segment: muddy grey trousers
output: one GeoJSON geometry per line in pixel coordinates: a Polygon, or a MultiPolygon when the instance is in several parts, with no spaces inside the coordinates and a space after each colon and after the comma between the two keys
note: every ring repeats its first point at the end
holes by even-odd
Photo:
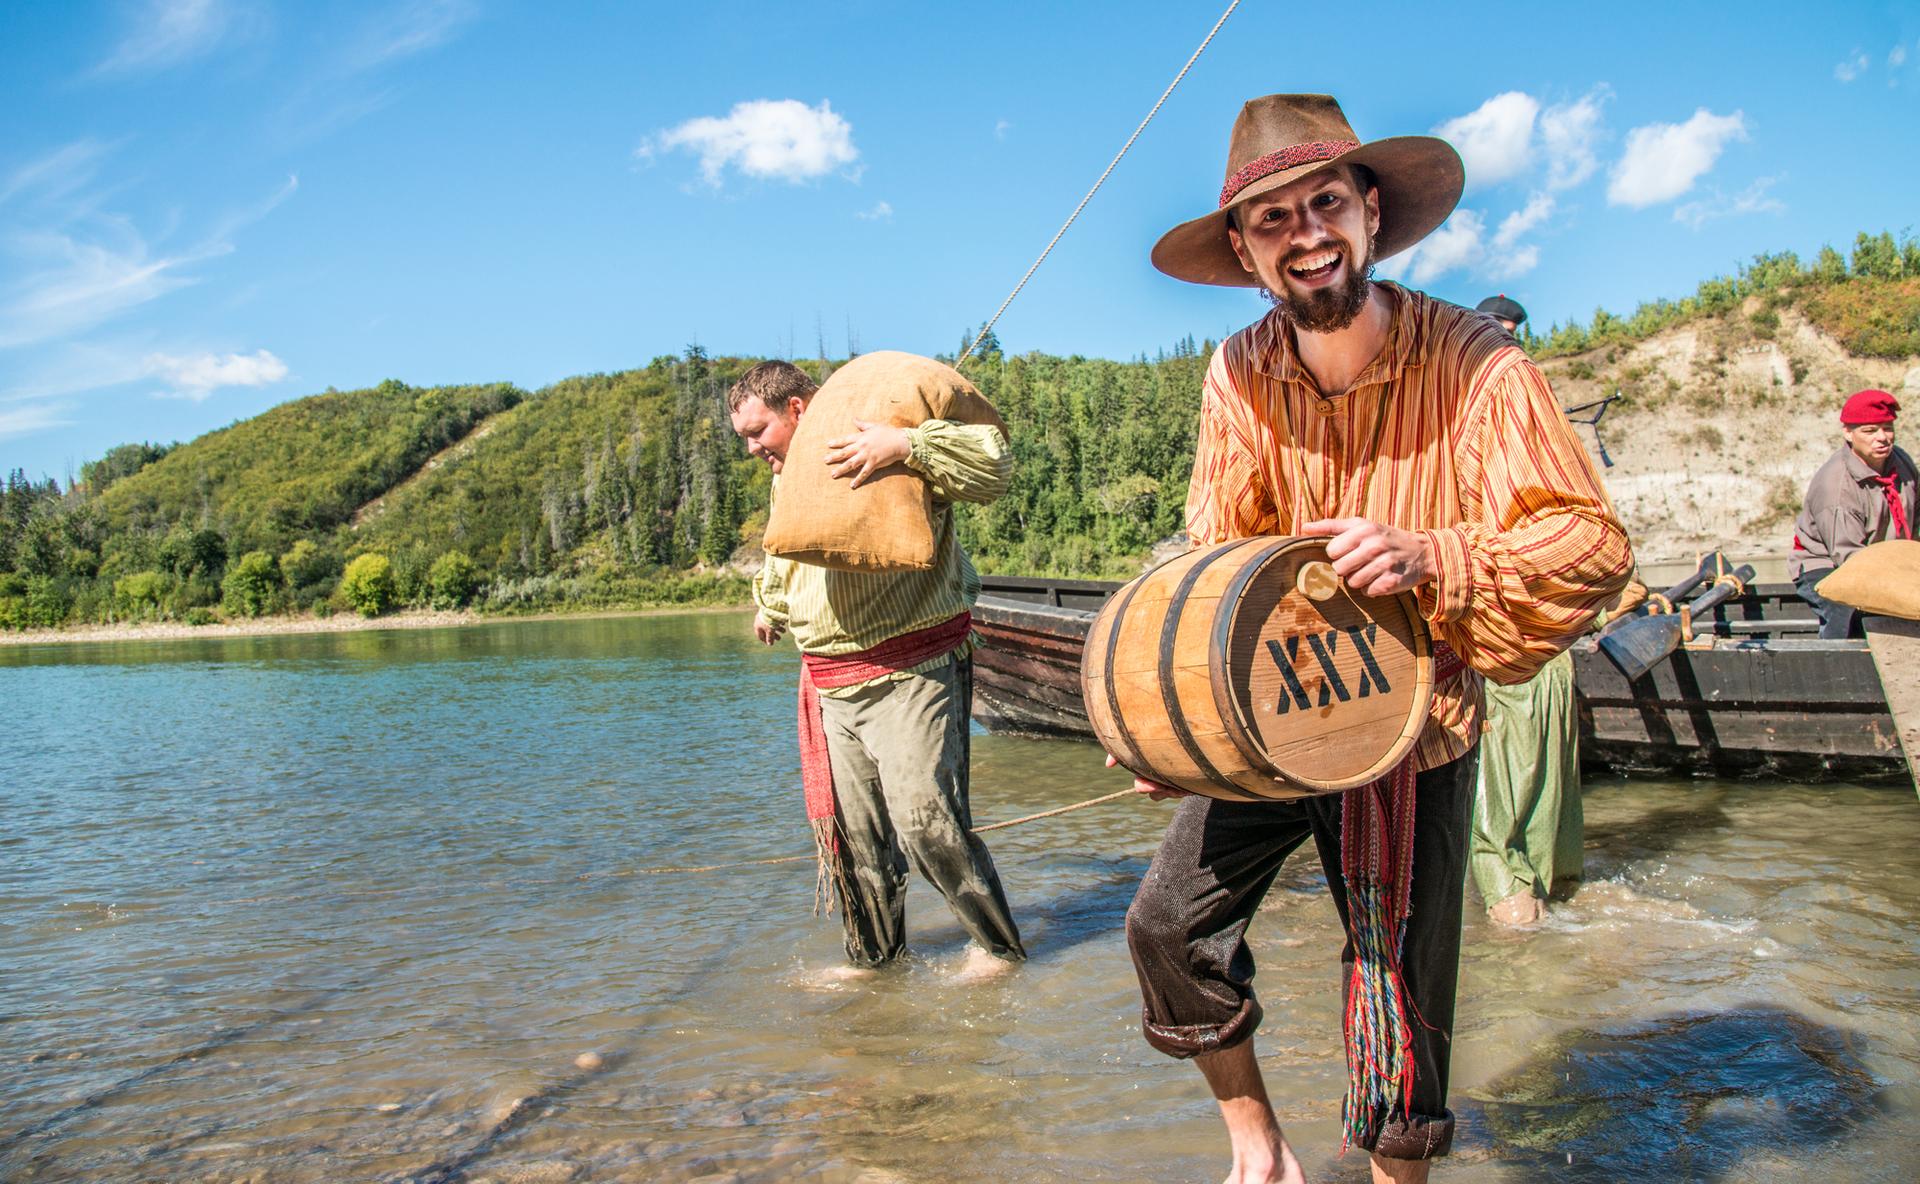
{"type": "MultiPolygon", "coordinates": [[[[1143,1033],[1153,1047],[1175,1057],[1188,1057],[1238,1045],[1250,1037],[1263,1015],[1251,986],[1256,967],[1244,933],[1287,857],[1311,836],[1318,850],[1334,904],[1349,936],[1342,954],[1342,984],[1347,983],[1354,956],[1340,853],[1341,796],[1336,794],[1285,802],[1240,804],[1193,796],[1182,801],[1127,914],[1127,940],[1143,992],[1143,1033]]],[[[1408,1115],[1383,1115],[1378,1139],[1364,1149],[1395,1158],[1434,1158],[1450,1150],[1454,1121],[1446,1103],[1476,759],[1470,754],[1417,776],[1411,907],[1402,947],[1402,971],[1410,1002],[1415,1074],[1408,1115]]]]}
{"type": "Polygon", "coordinates": [[[942,894],[960,923],[980,946],[1000,958],[1018,960],[1026,957],[993,861],[983,841],[970,831],[969,779],[972,658],[954,657],[935,671],[863,687],[846,697],[822,697],[821,702],[842,836],[840,878],[848,889],[839,893],[848,958],[856,965],[871,966],[896,958],[905,947],[905,896],[909,864],[942,894]]]}

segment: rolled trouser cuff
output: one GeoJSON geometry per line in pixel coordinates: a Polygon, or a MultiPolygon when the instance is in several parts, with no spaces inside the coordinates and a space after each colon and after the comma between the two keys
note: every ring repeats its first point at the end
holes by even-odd
{"type": "Polygon", "coordinates": [[[1223,1024],[1177,1025],[1160,1025],[1143,1009],[1142,1030],[1147,1043],[1162,1053],[1177,1058],[1184,1059],[1233,1047],[1249,1039],[1262,1019],[1262,1011],[1255,998],[1247,997],[1233,1016],[1223,1024]]]}
{"type": "Polygon", "coordinates": [[[1378,1135],[1371,1145],[1362,1144],[1365,1150],[1389,1158],[1416,1160],[1439,1158],[1449,1154],[1456,1121],[1449,1110],[1437,1118],[1416,1115],[1409,1118],[1394,1118],[1382,1123],[1378,1135]]]}

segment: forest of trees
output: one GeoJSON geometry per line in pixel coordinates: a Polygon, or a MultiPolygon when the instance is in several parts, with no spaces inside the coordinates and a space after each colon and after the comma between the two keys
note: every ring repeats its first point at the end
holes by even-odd
{"type": "MultiPolygon", "coordinates": [[[[162,619],[195,622],[272,613],[381,612],[410,605],[506,612],[745,601],[747,572],[765,520],[770,472],[747,456],[727,424],[723,392],[755,359],[710,357],[696,346],[635,370],[570,378],[533,393],[505,385],[415,387],[392,379],[375,388],[301,398],[183,445],[124,444],[84,467],[69,489],[14,468],[0,493],[0,629],[162,619]]],[[[961,536],[983,571],[1120,578],[1137,572],[1151,546],[1179,531],[1210,342],[1181,341],[1170,351],[1122,362],[1031,353],[1009,357],[990,333],[961,367],[1007,419],[1017,467],[1011,491],[991,506],[959,508],[961,536]]],[[[1681,300],[1651,302],[1624,319],[1600,310],[1589,323],[1555,326],[1525,343],[1543,359],[1642,338],[1681,321],[1761,301],[1755,322],[1790,304],[1858,355],[1920,355],[1920,246],[1912,238],[1861,234],[1850,257],[1828,248],[1806,265],[1791,254],[1767,255],[1681,300]]],[[[823,359],[796,363],[823,377],[834,364],[823,359]]]]}

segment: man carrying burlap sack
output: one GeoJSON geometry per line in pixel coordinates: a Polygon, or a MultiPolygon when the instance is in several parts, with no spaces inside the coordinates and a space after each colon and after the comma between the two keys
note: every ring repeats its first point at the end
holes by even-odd
{"type": "MultiPolygon", "coordinates": [[[[790,630],[803,656],[799,730],[803,779],[825,885],[841,909],[847,957],[861,974],[905,952],[905,895],[909,863],[940,891],[974,943],[961,976],[980,979],[1003,971],[1026,956],[991,856],[971,827],[969,776],[972,675],[970,616],[980,581],[956,537],[952,502],[990,503],[1009,487],[1013,463],[1002,427],[929,418],[910,427],[848,418],[849,429],[807,457],[845,487],[815,498],[825,503],[870,483],[896,481],[912,474],[924,483],[931,549],[928,567],[846,569],[769,554],[754,582],[755,634],[768,645],[790,630]]],[[[731,422],[752,455],[774,468],[776,499],[806,491],[819,475],[791,470],[794,440],[818,390],[806,373],[783,361],[754,366],[727,394],[731,422]]],[[[938,364],[904,355],[869,356],[843,368],[850,382],[865,377],[885,389],[895,360],[908,377],[938,364]]],[[[775,513],[789,523],[817,507],[781,503],[775,513]]]]}
{"type": "MultiPolygon", "coordinates": [[[[1463,166],[1451,145],[1422,135],[1361,143],[1329,95],[1273,95],[1247,102],[1235,124],[1217,209],[1168,231],[1151,253],[1156,268],[1188,283],[1264,288],[1275,310],[1221,344],[1209,367],[1185,519],[1196,547],[1252,536],[1323,535],[1335,571],[1357,594],[1412,594],[1436,641],[1432,705],[1411,757],[1388,777],[1344,794],[1254,804],[1184,796],[1127,915],[1128,942],[1143,991],[1143,1035],[1160,1052],[1195,1059],[1219,1104],[1232,1143],[1234,1184],[1300,1181],[1304,1175],[1267,1096],[1251,1038],[1261,1018],[1246,931],[1289,854],[1310,841],[1317,849],[1346,938],[1341,958],[1348,1074],[1344,1141],[1370,1151],[1373,1180],[1419,1184],[1454,1137],[1447,1095],[1482,678],[1520,683],[1567,646],[1622,589],[1632,566],[1627,538],[1544,376],[1492,319],[1370,277],[1374,262],[1410,248],[1445,221],[1462,192],[1463,166]]],[[[1155,798],[1178,792],[1140,781],[1155,798]]]]}

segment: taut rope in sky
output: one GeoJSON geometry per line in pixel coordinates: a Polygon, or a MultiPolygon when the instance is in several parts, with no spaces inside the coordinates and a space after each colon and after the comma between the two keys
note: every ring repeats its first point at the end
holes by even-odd
{"type": "Polygon", "coordinates": [[[955,360],[956,367],[968,357],[988,335],[994,325],[1085,207],[1207,47],[1241,0],[1231,0],[1206,37],[1171,82],[1116,155],[996,311],[982,327],[978,335],[955,360]]]}

